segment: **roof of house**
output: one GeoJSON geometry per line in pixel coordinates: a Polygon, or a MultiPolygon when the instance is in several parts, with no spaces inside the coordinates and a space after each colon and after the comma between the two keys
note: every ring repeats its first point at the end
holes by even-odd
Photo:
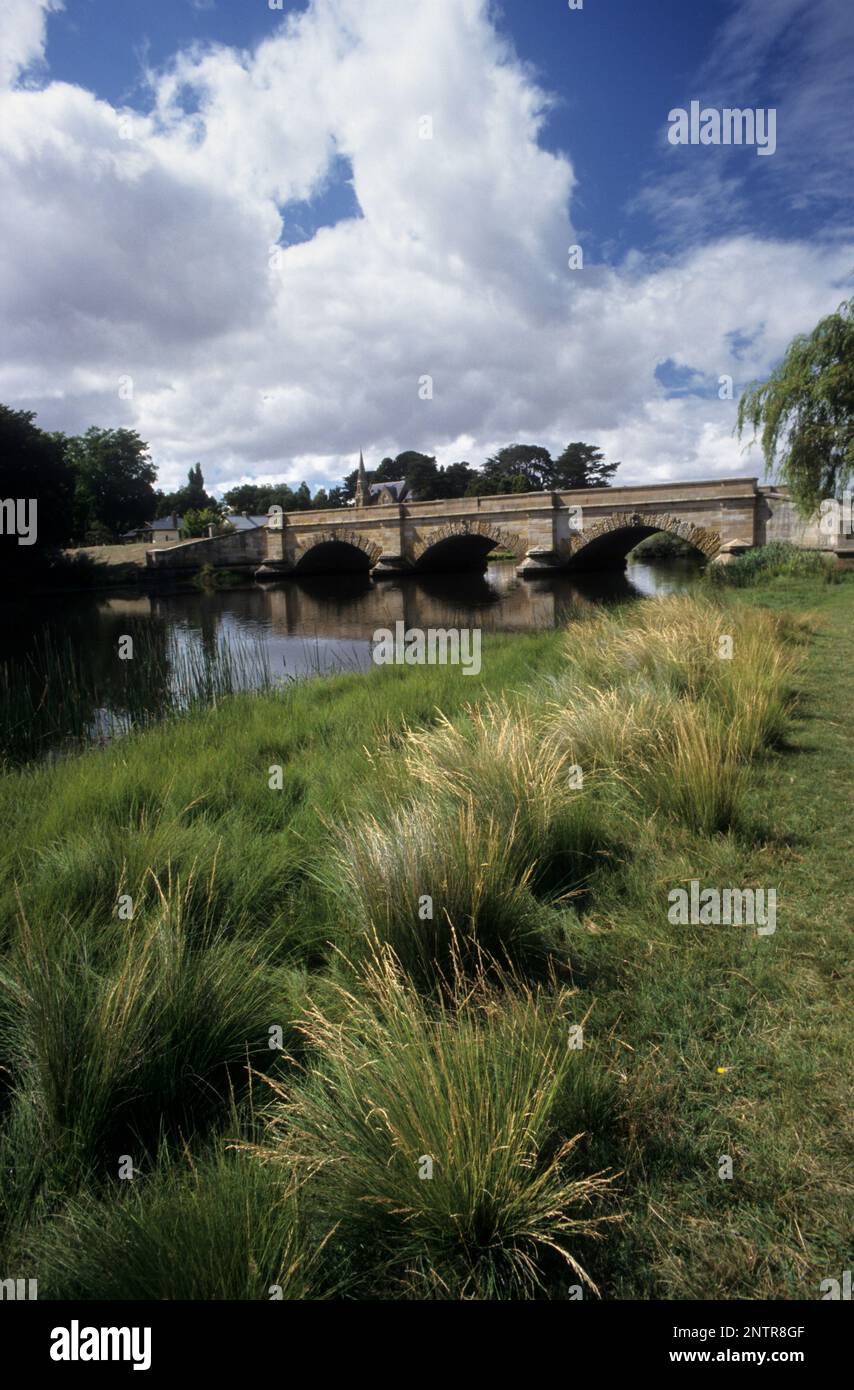
{"type": "Polygon", "coordinates": [[[369,491],[372,496],[378,496],[382,491],[387,490],[392,493],[396,500],[400,500],[405,493],[407,488],[407,484],[405,480],[388,482],[382,482],[370,485],[369,491]]]}
{"type": "Polygon", "coordinates": [[[267,525],[269,520],[268,515],[256,516],[245,514],[230,514],[225,519],[236,531],[246,531],[252,529],[257,529],[267,525]]]}
{"type": "Polygon", "coordinates": [[[170,530],[181,529],[183,525],[183,516],[178,516],[174,518],[170,516],[159,518],[147,524],[145,529],[156,530],[170,530]]]}

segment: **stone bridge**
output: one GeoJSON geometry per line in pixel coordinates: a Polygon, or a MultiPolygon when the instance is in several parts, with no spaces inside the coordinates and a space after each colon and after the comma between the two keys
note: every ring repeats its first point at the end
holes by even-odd
{"type": "Polygon", "coordinates": [[[759,486],[756,478],[722,480],[466,498],[428,502],[379,503],[367,506],[274,515],[261,529],[183,543],[147,552],[148,566],[159,571],[193,571],[204,565],[254,572],[261,578],[363,572],[376,577],[482,568],[491,553],[514,556],[520,577],[556,572],[622,566],[627,554],[645,537],[663,531],[686,540],[710,560],[775,539],[792,539],[803,545],[830,548],[817,529],[799,522],[785,489],[759,486]]]}

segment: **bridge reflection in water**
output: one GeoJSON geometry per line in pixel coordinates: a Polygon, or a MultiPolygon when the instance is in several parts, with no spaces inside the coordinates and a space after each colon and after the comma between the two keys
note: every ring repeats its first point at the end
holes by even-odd
{"type": "Polygon", "coordinates": [[[437,574],[378,582],[365,575],[293,578],[284,583],[203,593],[164,593],[150,598],[152,614],[178,627],[186,641],[199,640],[205,645],[257,636],[264,641],[273,670],[297,676],[310,672],[340,669],[366,669],[370,664],[370,645],[375,631],[403,622],[407,628],[478,628],[483,632],[526,632],[563,626],[581,609],[686,588],[698,574],[699,564],[689,560],[631,565],[624,571],[553,575],[543,579],[519,580],[512,562],[492,562],[483,573],[437,574]]]}
{"type": "MultiPolygon", "coordinates": [[[[378,581],[363,575],[297,579],[263,587],[250,581],[240,588],[203,590],[188,587],[128,592],[6,596],[0,603],[5,661],[16,683],[30,683],[36,707],[56,680],[56,653],[68,652],[76,674],[74,689],[62,692],[81,729],[89,728],[98,741],[148,714],[156,714],[185,670],[206,671],[209,659],[217,667],[223,654],[236,658],[228,664],[237,688],[250,688],[269,676],[274,679],[370,668],[372,640],[378,629],[477,629],[485,633],[535,631],[569,624],[578,613],[604,603],[688,587],[699,568],[689,560],[631,566],[626,570],[519,580],[513,562],[495,561],[482,574],[430,575],[378,581]],[[143,658],[138,667],[115,659],[121,638],[130,632],[143,658]]],[[[66,725],[40,734],[39,753],[64,743],[66,725]]]]}

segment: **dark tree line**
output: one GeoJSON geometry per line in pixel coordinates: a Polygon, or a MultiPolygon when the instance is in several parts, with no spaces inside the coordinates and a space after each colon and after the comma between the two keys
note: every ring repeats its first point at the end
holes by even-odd
{"type": "Polygon", "coordinates": [[[106,430],[93,427],[78,438],[41,430],[35,423],[35,414],[0,405],[0,503],[19,498],[36,507],[34,544],[19,544],[20,537],[9,526],[5,506],[0,537],[0,566],[19,568],[43,563],[43,557],[77,541],[99,542],[112,540],[123,531],[144,523],[154,515],[156,472],[146,446],[135,432],[127,429],[106,430]]]}

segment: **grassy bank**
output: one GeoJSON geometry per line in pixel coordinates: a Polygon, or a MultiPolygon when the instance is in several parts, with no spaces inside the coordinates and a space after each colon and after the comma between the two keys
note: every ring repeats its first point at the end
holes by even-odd
{"type": "Polygon", "coordinates": [[[73,582],[75,575],[75,570],[79,570],[79,584],[81,588],[126,585],[143,582],[146,576],[146,551],[152,547],[149,542],[92,546],[63,552],[66,578],[73,582]]]}
{"type": "Polygon", "coordinates": [[[39,1281],[40,1297],[362,1297],[567,1297],[571,1288],[611,1298],[817,1297],[819,1281],[848,1267],[844,1243],[845,901],[850,901],[850,736],[840,714],[854,678],[845,655],[853,585],[790,577],[767,589],[738,588],[710,599],[667,599],[585,619],[564,632],[485,641],[481,678],[442,668],[385,668],[262,695],[232,697],[102,750],[0,779],[2,971],[0,1042],[3,1266],[39,1281]],[[777,888],[777,929],[671,924],[668,895],[695,879],[711,887],[777,888]]]}

